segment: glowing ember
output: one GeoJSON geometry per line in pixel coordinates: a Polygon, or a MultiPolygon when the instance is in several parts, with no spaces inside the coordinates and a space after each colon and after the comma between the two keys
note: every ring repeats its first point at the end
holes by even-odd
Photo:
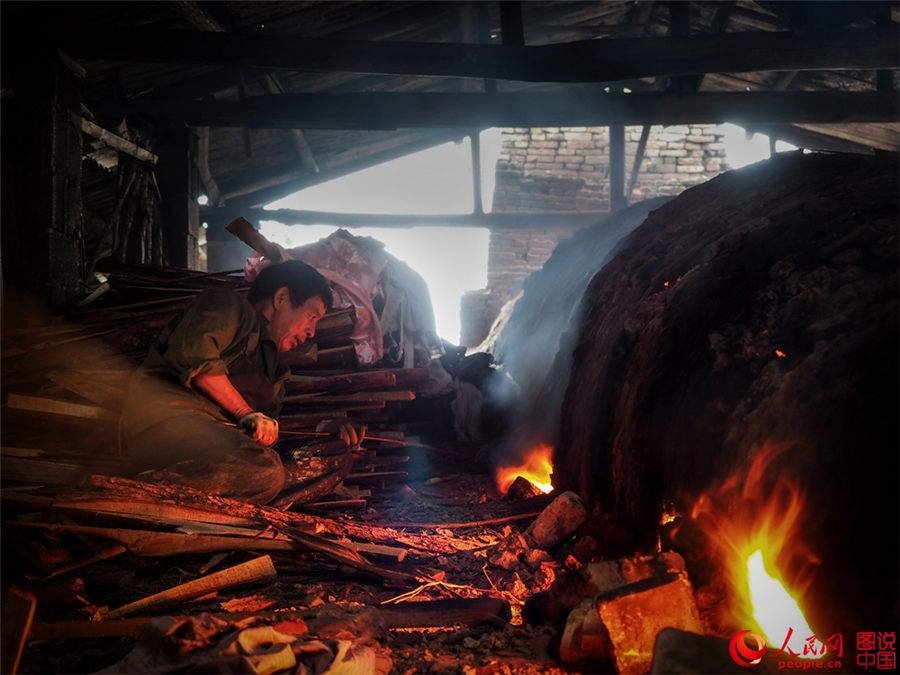
{"type": "Polygon", "coordinates": [[[715,549],[713,553],[721,563],[729,596],[728,616],[722,619],[736,630],[750,629],[763,635],[769,647],[777,650],[784,647],[793,654],[807,658],[816,658],[821,652],[822,646],[809,626],[798,603],[798,598],[810,580],[812,567],[820,561],[803,546],[800,527],[804,501],[800,492],[781,472],[769,471],[773,461],[786,447],[767,446],[758,452],[745,476],[739,473],[731,476],[717,492],[701,496],[693,508],[691,519],[705,532],[715,549]],[[781,575],[787,570],[795,572],[789,580],[781,575]]]}
{"type": "Polygon", "coordinates": [[[537,489],[546,494],[551,492],[553,488],[551,481],[552,469],[552,447],[541,443],[529,453],[520,465],[503,467],[499,468],[496,475],[497,487],[501,493],[506,494],[511,484],[520,476],[532,483],[537,489]]]}

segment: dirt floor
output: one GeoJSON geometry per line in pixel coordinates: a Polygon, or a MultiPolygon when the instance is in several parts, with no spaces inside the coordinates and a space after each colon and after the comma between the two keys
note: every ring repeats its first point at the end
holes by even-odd
{"type": "MultiPolygon", "coordinates": [[[[18,671],[23,673],[246,672],[248,660],[224,659],[225,647],[253,625],[272,625],[292,639],[297,664],[285,668],[258,662],[256,673],[321,673],[343,657],[345,672],[512,674],[587,672],[560,664],[557,649],[563,626],[558,622],[526,622],[523,611],[529,598],[547,589],[565,567],[576,563],[571,542],[546,553],[526,546],[522,533],[553,497],[544,495],[516,501],[503,497],[496,487],[490,464],[474,450],[457,449],[459,456],[445,456],[415,448],[400,449],[411,458],[404,466],[408,475],[359,484],[371,492],[365,508],[321,511],[321,517],[397,531],[387,555],[366,554],[378,567],[410,575],[400,580],[362,572],[312,552],[270,552],[277,575],[276,580],[233,588],[142,615],[156,617],[129,636],[73,640],[62,623],[62,639],[32,639],[26,644],[18,671]],[[407,616],[415,602],[432,609],[424,620],[407,616]],[[474,611],[465,601],[493,598],[494,604],[474,611]],[[429,627],[401,625],[420,622],[429,627]]],[[[35,540],[13,536],[16,550],[27,554],[14,563],[9,541],[4,548],[4,582],[38,595],[35,626],[102,617],[105,611],[262,555],[251,550],[209,554],[142,557],[127,552],[52,578],[28,573],[27,557],[34,553],[35,540]]],[[[60,534],[57,543],[79,555],[102,548],[100,541],[60,534]]]]}

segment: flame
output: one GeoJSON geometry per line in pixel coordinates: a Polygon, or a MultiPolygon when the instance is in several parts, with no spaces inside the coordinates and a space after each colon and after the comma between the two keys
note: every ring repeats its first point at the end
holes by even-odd
{"type": "Polygon", "coordinates": [[[546,494],[552,492],[553,488],[551,481],[552,471],[552,456],[553,448],[545,444],[539,444],[529,452],[520,465],[501,467],[497,470],[496,479],[497,486],[502,494],[506,494],[510,486],[519,476],[523,477],[533,484],[537,489],[546,494]]]}
{"type": "Polygon", "coordinates": [[[717,491],[702,495],[694,506],[690,517],[708,537],[714,549],[713,554],[720,562],[729,596],[727,622],[737,629],[750,629],[763,635],[769,647],[790,649],[797,656],[813,658],[822,653],[818,647],[811,652],[809,639],[815,636],[802,612],[798,599],[811,580],[811,570],[819,561],[804,545],[801,534],[804,495],[783,473],[770,470],[773,460],[788,448],[784,445],[767,445],[757,453],[746,473],[736,471],[717,491]]]}

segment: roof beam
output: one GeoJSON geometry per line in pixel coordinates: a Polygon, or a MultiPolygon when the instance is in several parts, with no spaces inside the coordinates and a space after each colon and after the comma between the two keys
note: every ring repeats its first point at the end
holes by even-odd
{"type": "Polygon", "coordinates": [[[537,46],[303,39],[291,36],[190,31],[125,30],[75,31],[57,37],[59,44],[71,55],[80,59],[266,68],[291,70],[403,75],[469,77],[540,82],[591,82],[704,73],[789,70],[897,68],[900,39],[896,31],[853,30],[825,40],[815,40],[784,32],[759,32],[704,35],[592,40],[537,46]]]}
{"type": "MultiPolygon", "coordinates": [[[[415,127],[469,127],[604,126],[617,123],[633,125],[648,124],[725,123],[802,123],[895,122],[900,116],[900,101],[894,92],[742,92],[609,94],[599,90],[550,92],[474,93],[370,93],[348,94],[288,94],[251,97],[241,101],[177,101],[144,99],[114,102],[109,112],[135,112],[180,119],[192,125],[270,128],[339,129],[391,129],[415,127]]],[[[97,104],[95,110],[106,108],[97,104]]]]}
{"type": "Polygon", "coordinates": [[[582,227],[595,223],[608,216],[609,212],[556,212],[534,213],[479,213],[457,214],[380,214],[345,213],[284,209],[240,208],[208,208],[202,211],[203,217],[216,222],[228,222],[239,215],[255,223],[265,220],[273,220],[288,225],[318,224],[345,227],[367,227],[406,228],[418,226],[440,226],[508,228],[582,227]]]}

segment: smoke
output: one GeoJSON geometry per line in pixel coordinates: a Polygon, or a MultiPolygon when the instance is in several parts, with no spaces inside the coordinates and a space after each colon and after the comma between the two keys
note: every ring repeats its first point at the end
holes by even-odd
{"type": "Polygon", "coordinates": [[[541,270],[534,272],[524,281],[522,295],[514,300],[514,305],[492,348],[494,359],[516,385],[486,392],[486,399],[493,408],[506,410],[508,432],[495,449],[495,462],[502,465],[516,462],[540,442],[555,446],[559,433],[560,408],[568,382],[572,359],[572,351],[580,326],[583,313],[582,296],[592,277],[613,257],[627,235],[643,222],[651,211],[673,198],[661,197],[641,202],[611,214],[593,225],[578,231],[570,238],[560,242],[541,270]]]}

